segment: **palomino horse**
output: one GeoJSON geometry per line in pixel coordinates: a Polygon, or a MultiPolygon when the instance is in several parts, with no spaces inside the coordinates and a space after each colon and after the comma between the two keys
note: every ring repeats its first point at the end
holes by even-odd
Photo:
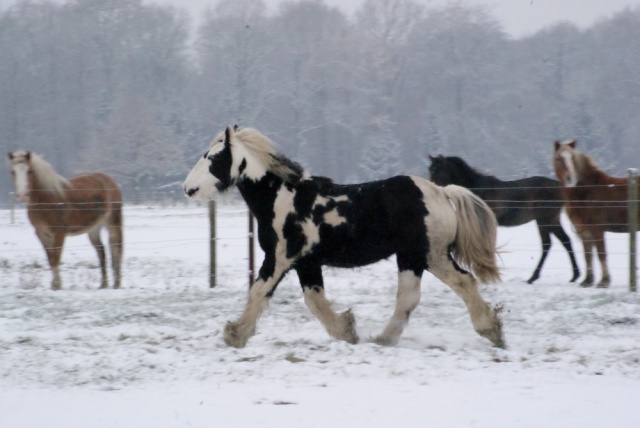
{"type": "Polygon", "coordinates": [[[542,245],[542,255],[531,277],[527,282],[531,284],[539,278],[541,270],[552,244],[551,235],[555,235],[568,253],[572,267],[572,275],[571,282],[577,280],[580,274],[573,250],[570,238],[561,226],[560,215],[564,201],[560,192],[560,187],[558,181],[547,177],[536,176],[510,181],[503,181],[493,176],[481,173],[470,166],[461,158],[454,156],[441,156],[435,157],[429,156],[431,163],[429,168],[431,181],[439,185],[455,184],[468,188],[488,204],[496,216],[499,225],[509,227],[522,225],[533,220],[536,221],[542,245]]]}
{"type": "Polygon", "coordinates": [[[602,277],[597,287],[608,287],[610,283],[610,276],[607,265],[604,232],[628,232],[628,179],[613,177],[600,170],[592,158],[576,149],[576,140],[570,140],[565,142],[555,141],[553,160],[555,172],[562,185],[561,192],[565,200],[567,213],[583,243],[586,263],[586,276],[581,284],[584,288],[593,285],[594,279],[592,263],[594,248],[597,252],[602,271],[602,277]]]}
{"type": "Polygon", "coordinates": [[[29,218],[46,252],[53,276],[51,288],[57,290],[61,288],[59,265],[64,242],[66,235],[77,235],[87,233],[92,244],[97,252],[100,264],[102,279],[100,288],[108,288],[106,268],[105,250],[100,238],[100,230],[106,225],[109,235],[109,243],[114,279],[114,288],[120,288],[123,235],[122,230],[122,194],[117,184],[108,176],[98,173],[90,173],[67,179],[55,172],[51,165],[38,155],[30,152],[18,151],[9,154],[16,194],[20,201],[27,203],[29,218]]]}
{"type": "Polygon", "coordinates": [[[237,321],[226,323],[223,340],[230,346],[243,348],[256,329],[257,322],[284,275],[290,270],[295,270],[300,281],[306,305],[324,326],[331,337],[351,343],[359,341],[352,312],[335,313],[325,295],[322,272],[322,265],[347,268],[367,265],[395,254],[398,268],[398,291],[395,311],[383,332],[373,340],[380,345],[393,345],[397,343],[420,299],[420,281],[424,270],[428,270],[452,288],[466,303],[475,331],[498,346],[504,346],[499,309],[491,308],[480,296],[475,275],[483,282],[499,281],[499,273],[496,263],[496,220],[490,209],[482,200],[466,189],[456,186],[439,187],[419,177],[399,176],[380,181],[351,185],[337,185],[327,178],[308,176],[301,166],[276,151],[271,141],[258,131],[249,128],[238,130],[228,127],[212,143],[184,181],[184,191],[192,198],[208,199],[236,185],[257,220],[259,243],[265,255],[257,280],[251,288],[245,310],[237,321]]]}

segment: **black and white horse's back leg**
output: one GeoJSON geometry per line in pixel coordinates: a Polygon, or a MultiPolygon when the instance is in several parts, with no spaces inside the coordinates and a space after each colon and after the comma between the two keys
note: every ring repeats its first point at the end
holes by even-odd
{"type": "Polygon", "coordinates": [[[502,330],[502,323],[499,317],[499,313],[500,309],[490,307],[482,298],[479,292],[476,278],[471,273],[467,272],[458,265],[446,249],[441,249],[438,251],[431,251],[429,259],[429,271],[435,276],[453,289],[453,290],[463,301],[467,308],[475,331],[481,336],[493,342],[496,347],[504,347],[504,338],[502,330]]]}
{"type": "Polygon", "coordinates": [[[336,313],[331,307],[331,303],[326,299],[321,269],[319,265],[307,265],[295,267],[303,290],[304,298],[305,303],[311,312],[322,324],[330,336],[336,339],[345,341],[352,344],[358,343],[359,339],[355,327],[355,319],[350,309],[340,314],[336,313]]]}
{"type": "MultiPolygon", "coordinates": [[[[398,284],[396,300],[396,306],[393,315],[382,333],[373,339],[376,344],[387,346],[393,346],[397,344],[401,335],[409,321],[411,315],[418,305],[420,300],[421,294],[420,281],[421,283],[422,268],[414,269],[404,269],[400,268],[401,263],[399,261],[398,284]]],[[[402,257],[398,254],[398,258],[402,257]]]]}

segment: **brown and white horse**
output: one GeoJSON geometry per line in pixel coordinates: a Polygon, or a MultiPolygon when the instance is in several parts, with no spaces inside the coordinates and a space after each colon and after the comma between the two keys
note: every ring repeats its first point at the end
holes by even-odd
{"type": "Polygon", "coordinates": [[[594,249],[596,250],[601,265],[602,277],[597,286],[603,288],[610,286],[610,276],[607,265],[604,232],[628,232],[628,182],[626,178],[613,177],[600,170],[592,158],[576,149],[576,140],[570,140],[565,142],[555,141],[553,160],[555,172],[561,184],[561,191],[566,203],[566,209],[568,216],[574,225],[577,233],[582,241],[584,247],[586,267],[586,276],[582,282],[583,288],[593,285],[594,279],[592,263],[594,249]]]}
{"type": "Polygon", "coordinates": [[[27,151],[9,153],[15,190],[19,200],[27,204],[29,218],[46,252],[53,276],[51,288],[57,290],[61,288],[59,265],[65,237],[71,235],[87,234],[98,255],[102,278],[100,288],[108,288],[106,268],[105,250],[100,237],[101,228],[106,226],[109,234],[109,243],[114,279],[114,288],[120,288],[123,237],[122,228],[122,195],[118,185],[107,175],[99,173],[87,173],[68,179],[61,176],[40,156],[27,151]]]}

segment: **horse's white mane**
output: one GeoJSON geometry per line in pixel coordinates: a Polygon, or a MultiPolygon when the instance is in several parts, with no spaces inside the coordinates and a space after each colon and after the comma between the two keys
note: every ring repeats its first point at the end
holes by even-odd
{"type": "Polygon", "coordinates": [[[298,182],[304,175],[304,170],[298,163],[294,162],[277,152],[275,145],[269,138],[253,128],[242,128],[234,133],[234,138],[240,141],[243,146],[247,149],[264,168],[286,181],[298,182]]]}
{"type": "MultiPolygon", "coordinates": [[[[35,153],[31,152],[29,154],[29,162],[31,166],[34,177],[40,188],[57,196],[61,197],[65,197],[65,190],[71,186],[70,182],[64,177],[56,172],[52,166],[41,156],[35,153]]],[[[27,152],[14,152],[14,163],[27,162],[27,152]]]]}

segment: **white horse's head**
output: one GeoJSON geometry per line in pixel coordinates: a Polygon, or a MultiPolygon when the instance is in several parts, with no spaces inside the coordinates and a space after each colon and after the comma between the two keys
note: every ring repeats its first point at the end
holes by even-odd
{"type": "Polygon", "coordinates": [[[579,177],[578,178],[577,167],[575,158],[576,150],[576,140],[568,140],[563,142],[557,141],[554,144],[554,154],[553,158],[554,168],[556,175],[562,184],[567,187],[574,187],[577,185],[579,177]]]}
{"type": "Polygon", "coordinates": [[[31,181],[33,177],[33,172],[31,166],[31,153],[27,151],[18,151],[7,154],[11,163],[11,170],[16,197],[23,203],[28,203],[30,195],[31,181]]]}
{"type": "Polygon", "coordinates": [[[208,200],[213,198],[219,193],[227,190],[241,179],[248,179],[256,181],[263,177],[272,166],[273,162],[276,158],[272,143],[269,139],[254,129],[246,128],[239,130],[235,127],[228,126],[225,131],[220,133],[213,141],[208,150],[198,161],[186,178],[183,184],[183,189],[189,197],[208,200]]]}

